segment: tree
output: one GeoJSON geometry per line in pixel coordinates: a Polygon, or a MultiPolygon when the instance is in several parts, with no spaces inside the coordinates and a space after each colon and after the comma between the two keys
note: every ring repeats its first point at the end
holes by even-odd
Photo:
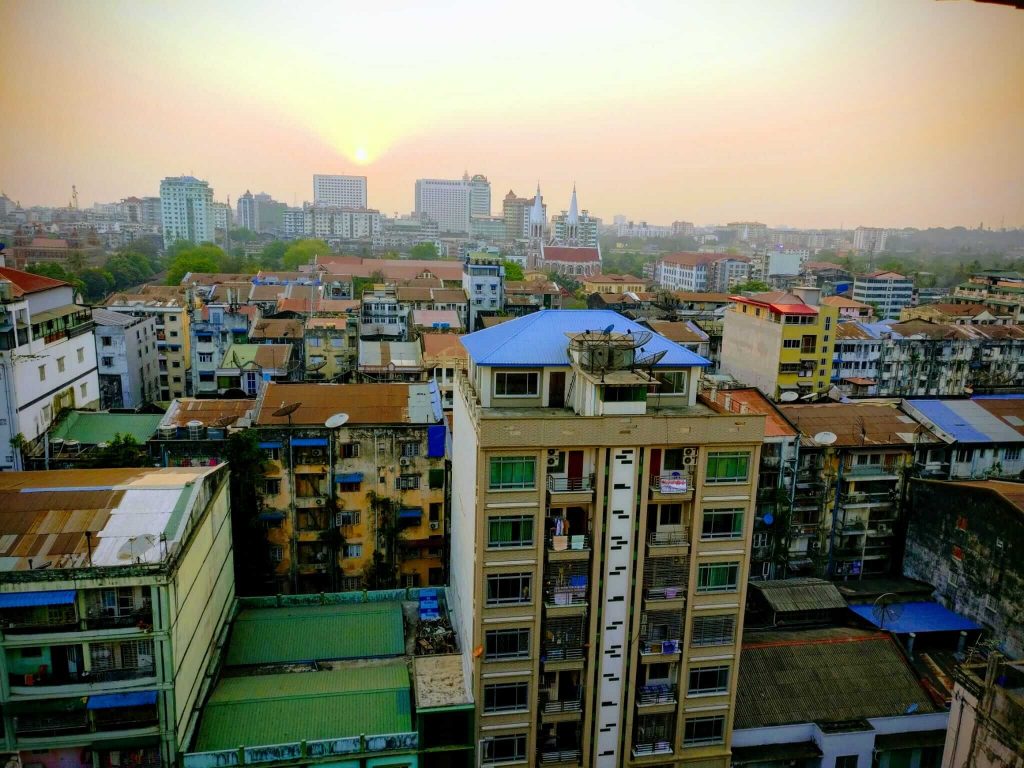
{"type": "Polygon", "coordinates": [[[144,448],[132,435],[117,433],[108,446],[98,450],[90,465],[94,468],[144,467],[153,466],[153,459],[149,457],[144,448]]]}
{"type": "Polygon", "coordinates": [[[737,284],[731,290],[736,293],[749,292],[753,293],[768,292],[772,290],[771,286],[761,280],[751,280],[737,284]]]}
{"type": "Polygon", "coordinates": [[[284,241],[278,240],[274,240],[264,246],[260,256],[260,262],[263,267],[267,267],[275,269],[281,266],[283,257],[288,247],[284,241]]]}
{"type": "Polygon", "coordinates": [[[55,263],[41,263],[30,265],[25,271],[35,274],[66,282],[72,286],[76,293],[85,293],[85,287],[83,281],[74,274],[64,269],[62,265],[55,263]]]}
{"type": "Polygon", "coordinates": [[[245,228],[239,228],[230,230],[230,240],[242,243],[252,242],[258,238],[258,234],[249,229],[245,228]]]}
{"type": "Polygon", "coordinates": [[[83,295],[87,301],[93,302],[97,302],[101,300],[109,293],[114,290],[115,282],[112,276],[107,272],[100,269],[93,268],[83,271],[79,277],[83,284],[83,295]]]}
{"type": "Polygon", "coordinates": [[[295,242],[287,248],[282,259],[284,270],[296,270],[299,266],[311,263],[314,257],[331,254],[330,248],[326,242],[320,239],[303,239],[295,242]]]}
{"type": "Polygon", "coordinates": [[[436,244],[432,242],[420,242],[410,248],[410,258],[414,259],[433,260],[439,259],[440,257],[436,244]]]}
{"type": "Polygon", "coordinates": [[[223,266],[227,258],[223,250],[216,245],[206,244],[179,251],[169,266],[167,274],[167,285],[178,285],[188,272],[213,273],[223,271],[223,266]]]}
{"type": "Polygon", "coordinates": [[[271,567],[268,542],[259,521],[259,515],[263,508],[264,502],[261,490],[264,485],[264,453],[259,447],[256,430],[249,429],[229,435],[224,454],[230,466],[230,504],[233,544],[236,554],[234,560],[236,591],[241,595],[268,594],[271,577],[271,567]]]}
{"type": "Polygon", "coordinates": [[[502,262],[505,272],[505,279],[512,281],[520,281],[524,280],[524,272],[522,268],[518,263],[506,260],[502,262]]]}

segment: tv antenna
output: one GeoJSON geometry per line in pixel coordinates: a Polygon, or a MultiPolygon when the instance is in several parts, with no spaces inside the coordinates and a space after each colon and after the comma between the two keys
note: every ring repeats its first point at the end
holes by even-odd
{"type": "Polygon", "coordinates": [[[872,614],[879,629],[884,629],[888,626],[894,626],[897,621],[902,614],[903,610],[903,605],[895,601],[896,597],[895,593],[884,593],[875,600],[872,607],[872,614]]]}

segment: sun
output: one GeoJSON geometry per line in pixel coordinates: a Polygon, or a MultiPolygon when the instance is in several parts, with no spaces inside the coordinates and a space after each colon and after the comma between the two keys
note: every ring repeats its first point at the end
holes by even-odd
{"type": "Polygon", "coordinates": [[[355,149],[354,153],[353,158],[356,162],[360,164],[366,164],[369,160],[369,154],[364,146],[360,146],[355,149]]]}

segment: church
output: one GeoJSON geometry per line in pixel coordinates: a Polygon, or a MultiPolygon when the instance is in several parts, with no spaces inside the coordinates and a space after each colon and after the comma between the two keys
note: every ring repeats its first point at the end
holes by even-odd
{"type": "Polygon", "coordinates": [[[569,209],[552,218],[550,238],[545,238],[546,220],[539,184],[530,214],[530,236],[529,257],[531,265],[542,270],[551,271],[570,277],[586,277],[601,273],[601,259],[599,237],[600,220],[590,216],[587,210],[579,211],[576,189],[574,184],[569,209]]]}

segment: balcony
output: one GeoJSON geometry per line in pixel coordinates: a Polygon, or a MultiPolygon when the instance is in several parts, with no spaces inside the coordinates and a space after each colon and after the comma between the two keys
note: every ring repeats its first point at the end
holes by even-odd
{"type": "Polygon", "coordinates": [[[555,699],[549,699],[546,695],[542,695],[540,708],[542,719],[547,722],[553,722],[577,720],[582,711],[582,690],[577,690],[574,694],[565,698],[555,699]]]}
{"type": "Polygon", "coordinates": [[[90,728],[88,712],[84,710],[80,711],[57,713],[16,715],[14,729],[17,736],[29,739],[55,738],[69,735],[89,732],[90,728]]]}
{"type": "Polygon", "coordinates": [[[692,480],[689,474],[681,470],[671,470],[651,475],[649,486],[653,499],[690,500],[693,496],[692,480]]]}
{"type": "Polygon", "coordinates": [[[761,455],[761,466],[764,468],[771,469],[780,468],[782,461],[780,456],[772,455],[761,455]]]}
{"type": "Polygon", "coordinates": [[[634,758],[665,755],[673,755],[673,750],[672,745],[670,740],[659,740],[655,741],[638,741],[633,745],[632,754],[634,758]]]}
{"type": "Polygon", "coordinates": [[[678,657],[681,652],[682,647],[682,643],[681,639],[660,640],[640,638],[640,650],[641,656],[673,656],[678,657]]]}
{"type": "Polygon", "coordinates": [[[655,557],[673,557],[686,555],[689,549],[687,529],[679,527],[650,531],[647,536],[648,556],[655,557]]]}
{"type": "Polygon", "coordinates": [[[88,608],[86,623],[88,629],[144,628],[152,626],[153,622],[152,608],[148,599],[136,608],[125,609],[95,604],[88,608]]]}
{"type": "Polygon", "coordinates": [[[550,497],[557,497],[558,503],[585,503],[592,500],[594,487],[594,475],[590,474],[579,477],[566,477],[549,474],[546,479],[546,488],[550,497]]]}
{"type": "Polygon", "coordinates": [[[899,478],[900,467],[894,462],[879,464],[871,464],[851,465],[843,467],[843,477],[847,479],[890,479],[894,480],[899,478]]]}
{"type": "Polygon", "coordinates": [[[895,502],[894,493],[887,491],[881,492],[850,492],[841,495],[841,500],[844,506],[849,507],[861,507],[890,506],[895,502]]]}
{"type": "Polygon", "coordinates": [[[678,687],[674,684],[647,684],[639,687],[637,694],[637,705],[641,707],[651,707],[661,705],[675,705],[678,701],[678,687]]]}
{"type": "Polygon", "coordinates": [[[564,748],[556,746],[550,748],[546,747],[541,750],[540,755],[540,763],[546,765],[580,765],[582,751],[578,748],[564,748]]]}
{"type": "Polygon", "coordinates": [[[590,536],[586,534],[577,534],[566,536],[560,536],[549,533],[545,541],[549,561],[582,560],[586,560],[590,558],[591,544],[590,536]]]}

